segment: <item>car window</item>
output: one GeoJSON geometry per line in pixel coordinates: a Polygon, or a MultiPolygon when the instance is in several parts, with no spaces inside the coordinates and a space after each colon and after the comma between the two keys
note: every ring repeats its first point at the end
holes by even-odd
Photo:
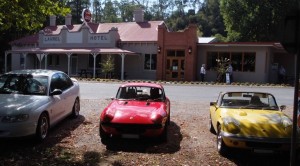
{"type": "Polygon", "coordinates": [[[164,97],[163,90],[159,88],[142,86],[129,86],[127,87],[120,87],[117,94],[116,98],[119,99],[128,99],[145,100],[160,100],[164,99],[164,97]]]}
{"type": "Polygon", "coordinates": [[[45,95],[47,94],[48,84],[48,77],[46,76],[36,76],[33,78],[31,78],[26,81],[28,81],[27,92],[28,94],[45,95]]]}
{"type": "Polygon", "coordinates": [[[45,76],[34,76],[30,74],[5,74],[0,77],[0,92],[3,93],[15,93],[27,95],[46,95],[47,93],[47,86],[48,78],[45,76]]]}
{"type": "Polygon", "coordinates": [[[50,90],[53,91],[55,89],[59,89],[63,91],[71,87],[72,85],[73,87],[73,83],[72,81],[66,74],[62,73],[57,73],[52,76],[51,81],[50,90]]]}
{"type": "Polygon", "coordinates": [[[4,85],[7,78],[7,76],[6,75],[2,75],[0,78],[0,87],[1,89],[4,85]]]}
{"type": "Polygon", "coordinates": [[[245,92],[231,92],[229,93],[225,93],[222,98],[220,105],[224,107],[236,107],[243,108],[259,108],[274,109],[278,109],[278,107],[276,103],[276,101],[273,95],[265,93],[261,93],[245,92]]]}

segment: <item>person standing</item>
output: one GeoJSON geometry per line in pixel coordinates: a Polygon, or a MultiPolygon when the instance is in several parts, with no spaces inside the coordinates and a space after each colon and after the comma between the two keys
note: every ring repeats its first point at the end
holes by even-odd
{"type": "Polygon", "coordinates": [[[285,83],[286,71],[285,69],[281,64],[278,72],[278,80],[280,84],[283,83],[285,83]]]}
{"type": "Polygon", "coordinates": [[[229,74],[229,83],[232,83],[233,81],[233,68],[230,62],[227,69],[227,71],[229,74]]]}
{"type": "Polygon", "coordinates": [[[202,82],[204,82],[205,77],[206,73],[205,64],[202,64],[200,71],[200,77],[202,82]]]}

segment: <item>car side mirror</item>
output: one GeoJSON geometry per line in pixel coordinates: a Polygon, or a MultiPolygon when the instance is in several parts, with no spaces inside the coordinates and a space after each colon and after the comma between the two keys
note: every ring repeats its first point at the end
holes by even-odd
{"type": "Polygon", "coordinates": [[[116,98],[114,97],[110,97],[111,100],[114,100],[116,98]]]}
{"type": "Polygon", "coordinates": [[[210,102],[210,106],[212,106],[216,107],[217,102],[210,102]]]}
{"type": "Polygon", "coordinates": [[[281,112],[282,111],[286,109],[286,105],[281,105],[280,108],[281,112]]]}
{"type": "Polygon", "coordinates": [[[58,95],[62,94],[62,90],[58,89],[54,89],[50,94],[50,96],[58,95]]]}

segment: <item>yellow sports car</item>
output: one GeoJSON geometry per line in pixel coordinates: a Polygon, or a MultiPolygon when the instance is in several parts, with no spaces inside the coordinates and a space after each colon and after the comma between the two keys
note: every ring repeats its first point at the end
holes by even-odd
{"type": "Polygon", "coordinates": [[[257,152],[270,152],[281,151],[290,149],[292,130],[292,120],[281,111],[285,109],[285,105],[278,107],[275,98],[272,94],[259,92],[227,92],[225,93],[220,93],[217,102],[210,102],[210,118],[209,127],[211,132],[217,134],[217,149],[220,155],[225,155],[229,152],[231,148],[239,148],[248,149],[257,152]]]}

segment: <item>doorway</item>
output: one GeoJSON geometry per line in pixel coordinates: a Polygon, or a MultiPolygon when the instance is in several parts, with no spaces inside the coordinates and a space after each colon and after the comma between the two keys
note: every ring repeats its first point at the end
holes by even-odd
{"type": "Polygon", "coordinates": [[[185,72],[185,57],[184,50],[170,50],[168,51],[167,52],[167,56],[166,73],[166,79],[172,81],[179,81],[184,80],[185,72]]]}
{"type": "Polygon", "coordinates": [[[78,64],[77,66],[78,63],[78,59],[77,55],[72,55],[71,58],[71,62],[70,75],[72,76],[77,75],[78,72],[77,71],[78,66],[77,68],[78,64]]]}

